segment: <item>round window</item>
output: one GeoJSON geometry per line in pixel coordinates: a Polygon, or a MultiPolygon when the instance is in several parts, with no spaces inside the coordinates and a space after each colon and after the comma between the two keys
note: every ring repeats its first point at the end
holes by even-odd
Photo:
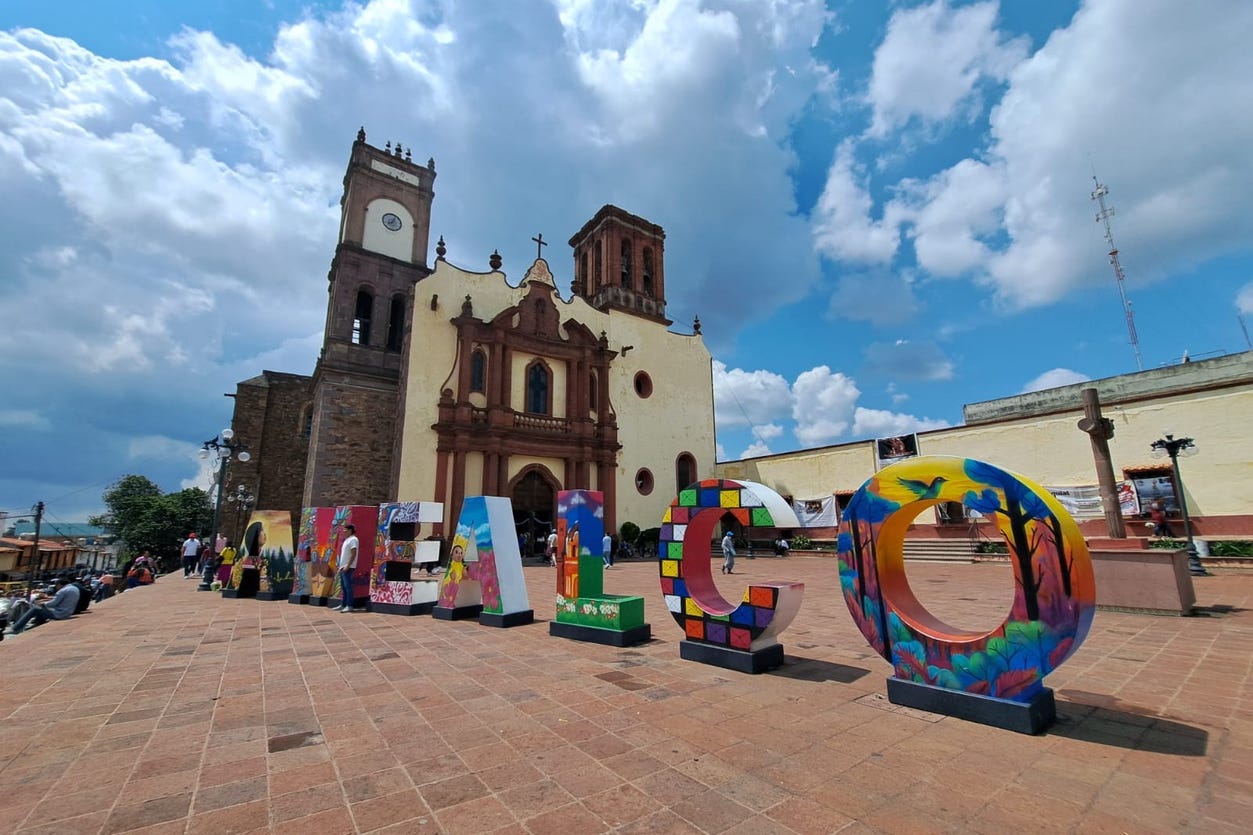
{"type": "Polygon", "coordinates": [[[634,387],[638,396],[642,398],[647,398],[653,393],[653,385],[650,377],[645,371],[640,371],[635,375],[634,382],[634,387]]]}
{"type": "Polygon", "coordinates": [[[643,468],[635,474],[635,484],[638,492],[642,495],[650,495],[654,487],[654,479],[650,470],[643,468]]]}

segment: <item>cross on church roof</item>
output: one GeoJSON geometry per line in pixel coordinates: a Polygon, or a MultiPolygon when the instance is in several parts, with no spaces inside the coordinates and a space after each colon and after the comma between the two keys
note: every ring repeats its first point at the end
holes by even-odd
{"type": "Polygon", "coordinates": [[[542,247],[548,245],[548,242],[543,241],[542,237],[542,233],[541,233],[531,239],[537,243],[537,260],[542,258],[542,247]]]}

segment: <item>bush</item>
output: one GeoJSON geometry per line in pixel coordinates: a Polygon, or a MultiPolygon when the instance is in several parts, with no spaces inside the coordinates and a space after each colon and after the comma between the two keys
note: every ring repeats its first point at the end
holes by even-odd
{"type": "Polygon", "coordinates": [[[1209,542],[1211,556],[1218,557],[1253,557],[1253,541],[1245,540],[1217,540],[1209,542]]]}
{"type": "Polygon", "coordinates": [[[802,535],[797,535],[788,543],[792,549],[803,550],[807,550],[813,548],[813,542],[808,536],[802,535]]]}
{"type": "Polygon", "coordinates": [[[976,547],[975,552],[983,554],[1008,554],[1008,548],[1007,543],[987,540],[989,541],[980,541],[976,547]]]}
{"type": "Polygon", "coordinates": [[[641,548],[650,544],[655,547],[659,541],[660,531],[659,526],[639,531],[636,542],[641,548]]]}
{"type": "Polygon", "coordinates": [[[1184,540],[1172,539],[1157,539],[1149,541],[1149,548],[1176,550],[1186,547],[1186,543],[1184,540]]]}
{"type": "Polygon", "coordinates": [[[621,524],[619,531],[621,540],[627,542],[632,543],[636,542],[640,534],[640,528],[633,522],[628,521],[621,524]]]}

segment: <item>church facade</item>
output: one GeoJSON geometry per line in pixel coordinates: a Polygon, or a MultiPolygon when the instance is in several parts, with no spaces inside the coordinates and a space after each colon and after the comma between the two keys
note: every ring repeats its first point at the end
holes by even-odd
{"type": "Polygon", "coordinates": [[[322,349],[312,378],[267,371],[238,385],[233,428],[254,453],[252,462],[233,462],[226,490],[243,483],[256,492],[259,507],[299,511],[299,506],[328,506],[414,499],[445,502],[445,526],[453,522],[466,495],[510,497],[520,528],[539,535],[554,519],[557,490],[581,488],[603,491],[607,531],[629,520],[643,527],[655,526],[677,489],[714,472],[712,362],[696,324],[690,333],[674,332],[666,315],[663,229],[614,206],[604,206],[568,241],[574,252],[571,290],[563,295],[542,253],[516,283],[507,277],[494,253],[487,272],[470,272],[449,262],[441,237],[433,263],[428,261],[435,162],[417,163],[399,146],[373,147],[359,131],[345,174],[339,237],[328,277],[328,307],[322,349]]]}

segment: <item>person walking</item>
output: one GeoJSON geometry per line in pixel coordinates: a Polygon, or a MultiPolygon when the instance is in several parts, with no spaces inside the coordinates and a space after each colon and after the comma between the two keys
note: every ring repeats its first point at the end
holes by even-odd
{"type": "Polygon", "coordinates": [[[549,564],[551,566],[557,566],[557,561],[556,557],[557,551],[557,533],[554,528],[547,538],[547,542],[546,547],[549,564]]]}
{"type": "Polygon", "coordinates": [[[612,537],[607,531],[602,538],[602,557],[606,568],[613,568],[612,548],[613,542],[612,537]]]}
{"type": "Polygon", "coordinates": [[[184,574],[185,578],[190,577],[196,565],[200,551],[200,543],[197,537],[197,532],[191,531],[180,547],[180,551],[182,558],[184,574]]]}
{"type": "Polygon", "coordinates": [[[721,546],[724,559],[722,567],[722,573],[727,574],[733,574],[733,569],[736,555],[733,531],[729,530],[724,535],[721,542],[721,546]]]}
{"type": "Polygon", "coordinates": [[[1157,537],[1173,537],[1173,532],[1170,526],[1164,504],[1160,499],[1156,499],[1149,505],[1149,514],[1154,526],[1153,535],[1157,537]]]}
{"type": "Polygon", "coordinates": [[[341,546],[338,567],[342,590],[342,605],[335,610],[346,613],[352,611],[355,601],[353,587],[353,576],[357,563],[359,551],[359,542],[354,525],[348,524],[343,527],[348,534],[341,546]]]}

